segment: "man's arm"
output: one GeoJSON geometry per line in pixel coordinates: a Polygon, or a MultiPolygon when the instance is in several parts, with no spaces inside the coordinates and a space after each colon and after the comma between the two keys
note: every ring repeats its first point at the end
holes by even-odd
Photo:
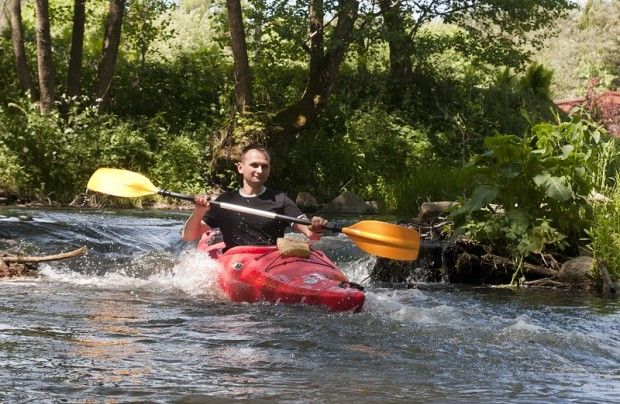
{"type": "Polygon", "coordinates": [[[203,222],[203,217],[211,208],[209,201],[209,196],[205,195],[200,195],[195,197],[195,208],[191,215],[186,222],[182,232],[182,239],[186,241],[192,241],[200,237],[204,233],[212,229],[210,226],[203,222]]]}
{"type": "Polygon", "coordinates": [[[311,219],[312,225],[306,225],[295,223],[292,225],[292,229],[305,235],[311,240],[319,240],[322,236],[325,230],[325,226],[327,225],[327,220],[316,216],[311,219]]]}

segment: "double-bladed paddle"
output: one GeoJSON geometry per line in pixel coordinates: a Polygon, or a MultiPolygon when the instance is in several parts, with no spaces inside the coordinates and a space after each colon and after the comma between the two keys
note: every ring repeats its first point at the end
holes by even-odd
{"type": "MultiPolygon", "coordinates": [[[[347,235],[359,248],[368,253],[382,257],[399,260],[412,261],[417,259],[420,242],[419,233],[415,230],[394,224],[373,220],[365,220],[348,227],[325,226],[327,229],[347,235]]],[[[106,194],[122,197],[139,197],[157,194],[165,196],[194,202],[194,197],[159,189],[146,177],[138,173],[121,169],[107,168],[99,168],[91,177],[87,185],[87,189],[106,194]]],[[[282,221],[311,225],[311,221],[270,212],[218,201],[210,201],[210,203],[223,209],[230,210],[282,221]]]]}

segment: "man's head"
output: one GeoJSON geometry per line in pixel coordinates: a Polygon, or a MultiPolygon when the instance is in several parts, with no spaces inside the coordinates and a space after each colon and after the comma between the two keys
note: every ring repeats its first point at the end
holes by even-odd
{"type": "Polygon", "coordinates": [[[270,157],[268,152],[264,147],[254,144],[243,147],[241,154],[241,160],[237,164],[238,171],[243,177],[244,183],[252,187],[258,187],[263,185],[268,179],[270,172],[270,157]]]}

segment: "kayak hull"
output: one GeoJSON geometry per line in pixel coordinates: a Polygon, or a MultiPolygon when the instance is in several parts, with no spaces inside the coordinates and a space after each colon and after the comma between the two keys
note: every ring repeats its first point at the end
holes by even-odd
{"type": "Polygon", "coordinates": [[[221,271],[218,278],[219,286],[232,301],[253,303],[263,301],[274,303],[301,304],[324,307],[334,312],[351,311],[361,311],[365,300],[365,294],[357,285],[353,284],[323,252],[312,249],[309,258],[293,257],[282,257],[276,246],[239,246],[223,251],[224,243],[209,245],[207,239],[202,239],[198,245],[198,249],[207,253],[221,264],[221,271]]]}

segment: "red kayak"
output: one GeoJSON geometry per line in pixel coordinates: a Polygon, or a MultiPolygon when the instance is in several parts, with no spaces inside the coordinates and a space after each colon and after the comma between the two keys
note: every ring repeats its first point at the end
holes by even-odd
{"type": "Polygon", "coordinates": [[[332,311],[361,311],[366,296],[360,286],[351,282],[323,252],[312,249],[309,258],[291,257],[283,257],[276,246],[237,246],[222,252],[224,246],[222,242],[209,245],[209,236],[202,238],[198,245],[198,249],[207,253],[221,264],[223,269],[219,276],[219,285],[231,300],[237,302],[254,302],[265,301],[274,303],[303,304],[325,307],[332,311]]]}

